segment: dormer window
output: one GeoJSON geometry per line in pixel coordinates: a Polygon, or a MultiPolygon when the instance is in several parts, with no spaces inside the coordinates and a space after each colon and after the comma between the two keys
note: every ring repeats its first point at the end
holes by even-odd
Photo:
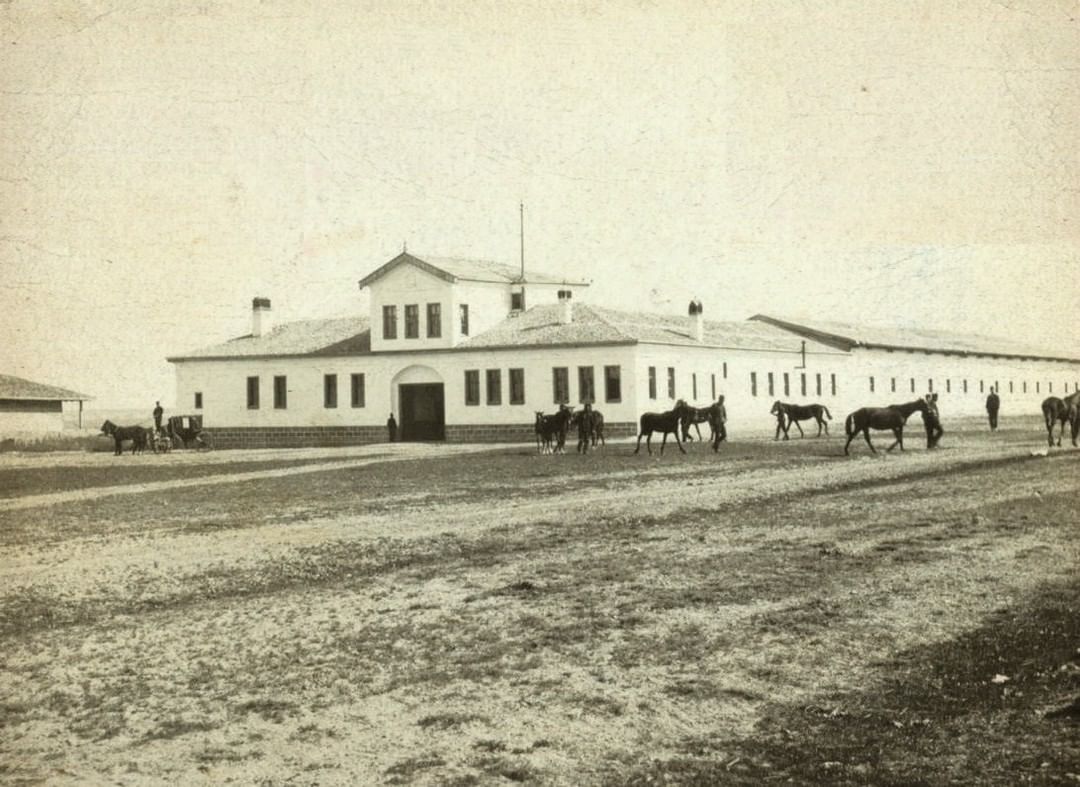
{"type": "Polygon", "coordinates": [[[419,338],[419,308],[417,304],[407,304],[405,307],[405,322],[404,337],[407,339],[414,339],[419,338]]]}
{"type": "Polygon", "coordinates": [[[525,307],[525,295],[524,290],[521,290],[511,293],[511,310],[516,311],[524,311],[525,307]]]}
{"type": "Polygon", "coordinates": [[[397,319],[396,306],[392,305],[383,305],[383,338],[388,340],[397,339],[397,319]]]}

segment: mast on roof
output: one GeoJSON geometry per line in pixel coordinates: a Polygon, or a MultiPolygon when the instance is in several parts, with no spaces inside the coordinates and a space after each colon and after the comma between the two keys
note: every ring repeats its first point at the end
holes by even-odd
{"type": "Polygon", "coordinates": [[[523,284],[525,280],[525,262],[524,239],[524,224],[523,213],[524,209],[523,202],[519,203],[520,219],[520,279],[523,284]]]}

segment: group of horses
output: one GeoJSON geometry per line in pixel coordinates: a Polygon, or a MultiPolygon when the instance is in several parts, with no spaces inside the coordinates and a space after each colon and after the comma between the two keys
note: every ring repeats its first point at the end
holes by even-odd
{"type": "Polygon", "coordinates": [[[579,410],[574,410],[564,404],[560,404],[559,410],[551,415],[546,415],[541,411],[536,412],[534,429],[539,453],[565,453],[566,437],[572,428],[577,428],[579,435],[577,449],[578,453],[587,453],[590,448],[605,447],[606,443],[604,436],[604,418],[601,412],[590,407],[579,410]]]}
{"type": "Polygon", "coordinates": [[[131,454],[142,453],[150,444],[152,438],[153,430],[140,426],[118,426],[107,419],[102,426],[101,433],[114,439],[115,443],[114,455],[118,456],[122,455],[122,442],[131,440],[131,454]]]}

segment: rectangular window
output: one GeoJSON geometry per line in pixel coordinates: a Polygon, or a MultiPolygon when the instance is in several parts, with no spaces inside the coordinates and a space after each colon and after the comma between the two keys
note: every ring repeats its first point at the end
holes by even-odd
{"type": "Polygon", "coordinates": [[[465,370],[465,404],[468,406],[476,406],[480,404],[480,385],[479,370],[465,370]]]}
{"type": "Polygon", "coordinates": [[[875,393],[875,379],[872,375],[869,378],[869,389],[870,393],[875,393]]]}
{"type": "MultiPolygon", "coordinates": [[[[1009,390],[1010,394],[1014,393],[1014,385],[1013,381],[1009,380],[1009,390]]],[[[1051,391],[1052,393],[1052,388],[1051,391]]]]}
{"type": "Polygon", "coordinates": [[[962,390],[964,394],[968,394],[968,382],[965,377],[962,381],[962,390]]]}
{"type": "Polygon", "coordinates": [[[555,404],[565,404],[569,402],[569,380],[567,367],[553,367],[553,399],[555,404]]]}
{"type": "Polygon", "coordinates": [[[656,368],[651,365],[648,369],[648,395],[650,399],[655,400],[657,397],[657,389],[656,368]]]}
{"type": "Polygon", "coordinates": [[[946,381],[946,394],[951,393],[951,379],[947,378],[946,381]]]}
{"type": "Polygon", "coordinates": [[[287,380],[286,376],[274,376],[273,383],[274,409],[287,409],[287,380]]]}
{"type": "Polygon", "coordinates": [[[784,397],[787,398],[790,396],[790,386],[789,373],[783,373],[783,381],[784,397]]]}
{"type": "Polygon", "coordinates": [[[668,367],[667,372],[667,383],[668,397],[671,399],[675,399],[676,395],[676,380],[674,367],[668,367]]]}
{"type": "Polygon", "coordinates": [[[509,371],[510,405],[521,405],[525,403],[525,389],[524,368],[511,368],[509,371]]]}
{"type": "Polygon", "coordinates": [[[728,370],[727,363],[723,361],[722,368],[722,373],[723,379],[727,380],[728,374],[728,370]]]}
{"type": "Polygon", "coordinates": [[[605,402],[621,402],[621,367],[617,365],[604,367],[605,385],[605,402]]]}
{"type": "Polygon", "coordinates": [[[711,378],[711,401],[717,401],[716,382],[716,375],[712,373],[711,378]]]}
{"type": "Polygon", "coordinates": [[[933,393],[934,388],[933,385],[933,380],[932,378],[928,378],[928,392],[933,393]]]}
{"type": "Polygon", "coordinates": [[[916,385],[915,378],[910,378],[910,391],[911,393],[915,393],[916,389],[916,385]]]}
{"type": "MultiPolygon", "coordinates": [[[[1053,389],[1052,382],[1048,382],[1048,393],[1053,393],[1053,389]]],[[[1012,393],[1012,383],[1010,380],[1010,393],[1012,393]]]]}
{"type": "Polygon", "coordinates": [[[410,304],[405,306],[405,320],[404,339],[414,339],[419,338],[419,313],[417,304],[410,304]]]}
{"type": "MultiPolygon", "coordinates": [[[[1036,394],[1040,393],[1040,383],[1038,380],[1035,385],[1036,385],[1036,394]]],[[[995,381],[995,389],[997,386],[997,381],[995,381]]]]}
{"type": "Polygon", "coordinates": [[[835,397],[837,394],[837,383],[836,376],[834,373],[830,375],[830,379],[831,395],[835,397]]]}
{"type": "Polygon", "coordinates": [[[256,376],[247,377],[246,385],[247,395],[247,409],[259,409],[260,405],[260,378],[256,376]]]}
{"type": "Polygon", "coordinates": [[[774,374],[771,372],[767,372],[767,380],[768,396],[772,398],[775,394],[774,385],[774,374]]]}
{"type": "Polygon", "coordinates": [[[984,381],[980,380],[979,386],[980,392],[980,394],[985,393],[984,385],[984,381]]]}
{"type": "Polygon", "coordinates": [[[326,374],[324,377],[324,408],[336,408],[338,403],[337,400],[337,374],[326,374]]]}
{"type": "Polygon", "coordinates": [[[525,296],[524,291],[511,293],[511,310],[518,311],[523,311],[525,308],[525,296]]]}
{"type": "Polygon", "coordinates": [[[891,379],[891,393],[896,393],[897,389],[896,382],[896,378],[894,377],[892,378],[891,379]]]}
{"type": "Polygon", "coordinates": [[[383,305],[383,338],[390,340],[397,338],[397,325],[396,306],[392,305],[383,305]]]}
{"type": "Polygon", "coordinates": [[[816,395],[821,397],[822,393],[822,376],[819,372],[816,375],[816,395]]]}
{"type": "Polygon", "coordinates": [[[486,401],[487,405],[501,405],[501,371],[498,369],[490,369],[486,371],[486,401]]]}
{"type": "Polygon", "coordinates": [[[1022,385],[1022,393],[1026,394],[1027,392],[1027,382],[1023,380],[1022,385]]]}
{"type": "Polygon", "coordinates": [[[695,402],[697,399],[697,378],[696,373],[692,373],[692,398],[695,402]]]}
{"type": "Polygon", "coordinates": [[[469,308],[467,304],[459,304],[460,330],[460,334],[463,336],[469,336],[469,308]]]}
{"type": "Polygon", "coordinates": [[[801,396],[805,397],[807,394],[807,377],[806,373],[800,373],[800,384],[801,396]]]}
{"type": "Polygon", "coordinates": [[[757,395],[757,379],[756,372],[750,372],[750,377],[751,395],[756,398],[757,395]]]}
{"type": "Polygon", "coordinates": [[[578,366],[579,398],[579,403],[595,403],[594,376],[593,366],[578,366]]]}
{"type": "Polygon", "coordinates": [[[203,397],[202,392],[194,392],[194,409],[202,409],[203,405],[203,397]]]}
{"type": "Polygon", "coordinates": [[[427,338],[441,338],[441,303],[428,303],[426,307],[427,327],[427,338]]]}
{"type": "Polygon", "coordinates": [[[350,383],[351,391],[350,395],[351,407],[356,408],[361,408],[365,406],[365,375],[362,373],[355,373],[350,375],[350,383]]]}

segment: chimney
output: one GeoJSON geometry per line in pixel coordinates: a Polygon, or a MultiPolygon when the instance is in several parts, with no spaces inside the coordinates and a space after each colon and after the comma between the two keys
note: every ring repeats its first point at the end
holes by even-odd
{"type": "Polygon", "coordinates": [[[699,343],[703,341],[704,328],[703,313],[703,307],[699,299],[694,299],[689,303],[688,312],[688,322],[689,320],[688,333],[690,338],[699,343]]]}
{"type": "Polygon", "coordinates": [[[558,290],[558,299],[559,309],[558,313],[559,319],[559,324],[566,325],[572,322],[572,290],[558,290]]]}
{"type": "Polygon", "coordinates": [[[255,297],[252,302],[252,331],[251,333],[253,337],[260,337],[270,332],[272,327],[271,304],[269,298],[255,297]]]}

